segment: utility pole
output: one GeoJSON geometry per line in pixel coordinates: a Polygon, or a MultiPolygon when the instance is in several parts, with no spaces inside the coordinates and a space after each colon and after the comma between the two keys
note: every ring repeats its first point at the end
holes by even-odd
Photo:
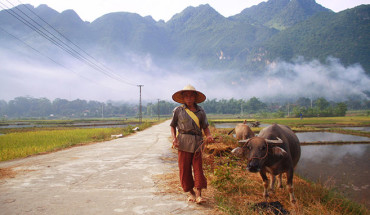
{"type": "Polygon", "coordinates": [[[241,102],[241,117],[243,114],[243,104],[241,102]]]}
{"type": "Polygon", "coordinates": [[[140,89],[140,93],[139,108],[139,122],[141,125],[142,121],[142,109],[141,94],[141,87],[145,86],[143,85],[137,85],[140,89]]]}
{"type": "Polygon", "coordinates": [[[104,117],[104,103],[102,103],[102,120],[104,117]]]}
{"type": "Polygon", "coordinates": [[[158,122],[160,119],[160,110],[159,103],[160,99],[158,99],[158,111],[157,109],[158,115],[158,122]]]}

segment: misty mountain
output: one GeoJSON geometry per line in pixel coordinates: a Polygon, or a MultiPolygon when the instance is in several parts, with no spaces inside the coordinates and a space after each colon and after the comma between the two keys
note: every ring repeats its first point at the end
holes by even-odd
{"type": "Polygon", "coordinates": [[[245,9],[239,14],[232,17],[233,19],[240,20],[251,19],[258,23],[262,24],[266,26],[278,29],[285,29],[305,20],[310,17],[320,12],[329,12],[330,10],[321,6],[314,1],[316,0],[271,0],[267,2],[263,2],[258,5],[245,9]]]}
{"type": "Polygon", "coordinates": [[[182,58],[188,58],[207,67],[223,67],[232,65],[235,57],[243,50],[250,49],[264,41],[276,33],[276,30],[260,25],[255,25],[246,21],[234,20],[228,19],[224,17],[207,4],[196,7],[188,7],[182,12],[174,16],[166,24],[176,45],[176,55],[182,58]]]}
{"type": "Polygon", "coordinates": [[[118,55],[122,52],[136,52],[142,54],[150,53],[156,56],[170,56],[173,52],[173,47],[170,36],[167,31],[150,17],[142,17],[137,14],[121,12],[107,14],[101,17],[92,22],[89,26],[92,33],[92,38],[100,47],[104,47],[105,50],[116,50],[112,54],[118,55]]]}
{"type": "Polygon", "coordinates": [[[268,40],[264,43],[265,51],[268,55],[267,58],[272,60],[279,56],[284,60],[288,60],[298,55],[303,56],[307,59],[318,59],[323,62],[330,56],[340,59],[345,65],[349,65],[358,62],[364,67],[369,75],[370,63],[370,37],[364,35],[370,35],[370,5],[363,5],[355,8],[338,13],[319,13],[309,19],[295,25],[290,28],[280,32],[268,40]]]}
{"type": "MultiPolygon", "coordinates": [[[[313,0],[270,0],[244,10],[239,14],[228,18],[224,17],[208,5],[201,5],[197,7],[189,7],[174,16],[166,23],[162,21],[157,22],[150,17],[142,17],[138,14],[123,12],[109,13],[89,23],[81,20],[76,12],[69,10],[59,13],[43,4],[36,8],[30,5],[20,5],[11,10],[18,13],[21,11],[37,21],[44,27],[50,29],[47,25],[39,20],[35,14],[45,20],[69,39],[92,55],[107,62],[112,61],[125,61],[127,55],[134,54],[141,56],[149,55],[155,60],[178,60],[199,66],[205,69],[225,69],[237,71],[236,76],[240,73],[256,74],[261,72],[267,66],[276,59],[283,59],[289,61],[299,56],[309,59],[318,59],[324,62],[329,55],[338,58],[347,65],[359,63],[364,67],[366,72],[370,74],[370,41],[369,34],[370,30],[369,21],[370,5],[365,5],[337,13],[331,11],[318,4],[313,0]]],[[[0,13],[0,27],[32,46],[50,56],[59,56],[66,55],[59,48],[39,35],[3,9],[0,13]]],[[[29,49],[0,29],[0,46],[10,51],[16,50],[20,53],[27,54],[29,49]]]]}

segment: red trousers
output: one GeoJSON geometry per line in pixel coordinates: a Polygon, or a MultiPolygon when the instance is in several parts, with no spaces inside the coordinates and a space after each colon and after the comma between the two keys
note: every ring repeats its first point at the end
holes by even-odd
{"type": "Polygon", "coordinates": [[[184,191],[184,192],[188,192],[194,188],[202,189],[207,188],[207,181],[205,176],[204,176],[202,164],[202,156],[201,152],[193,153],[186,152],[178,150],[178,163],[180,175],[180,179],[181,185],[184,191]],[[194,173],[194,177],[193,179],[192,168],[194,173]]]}

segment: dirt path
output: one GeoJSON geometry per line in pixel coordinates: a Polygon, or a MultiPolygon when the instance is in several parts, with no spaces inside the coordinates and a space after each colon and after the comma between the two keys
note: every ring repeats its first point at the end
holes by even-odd
{"type": "Polygon", "coordinates": [[[139,132],[131,136],[110,141],[72,148],[49,154],[36,156],[7,162],[0,162],[0,168],[7,171],[10,177],[0,178],[0,214],[7,214],[201,214],[206,213],[207,208],[186,202],[186,196],[177,192],[162,192],[158,183],[162,183],[159,176],[169,173],[176,167],[176,159],[167,159],[175,156],[171,151],[169,139],[169,121],[160,124],[139,132]]]}

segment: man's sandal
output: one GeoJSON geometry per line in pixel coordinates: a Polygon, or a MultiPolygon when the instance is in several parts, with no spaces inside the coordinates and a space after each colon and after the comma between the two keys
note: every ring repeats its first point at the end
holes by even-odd
{"type": "Polygon", "coordinates": [[[188,197],[188,201],[191,202],[196,202],[196,197],[193,195],[189,195],[188,197]]]}
{"type": "Polygon", "coordinates": [[[207,201],[200,196],[196,198],[196,203],[199,204],[204,203],[207,201]]]}

